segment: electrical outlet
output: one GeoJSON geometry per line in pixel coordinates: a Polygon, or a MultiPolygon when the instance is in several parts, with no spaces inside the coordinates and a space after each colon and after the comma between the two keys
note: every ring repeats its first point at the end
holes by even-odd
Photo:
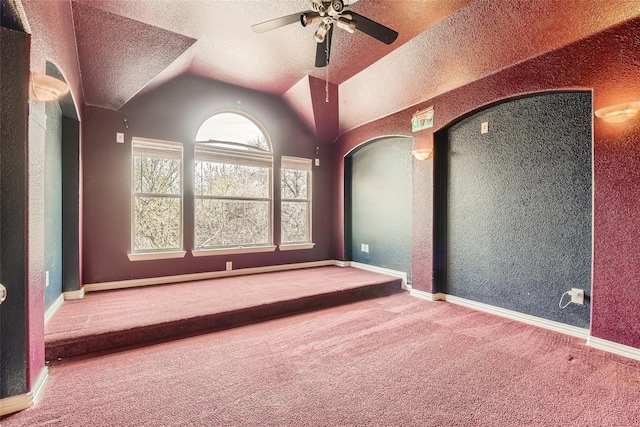
{"type": "Polygon", "coordinates": [[[571,300],[571,302],[576,304],[583,305],[584,303],[584,290],[575,288],[572,288],[570,292],[571,300]]]}
{"type": "Polygon", "coordinates": [[[226,263],[226,269],[227,271],[232,270],[232,263],[233,262],[229,261],[227,262],[226,263]]]}
{"type": "Polygon", "coordinates": [[[482,122],[481,125],[481,134],[489,133],[488,132],[488,122],[482,122]]]}

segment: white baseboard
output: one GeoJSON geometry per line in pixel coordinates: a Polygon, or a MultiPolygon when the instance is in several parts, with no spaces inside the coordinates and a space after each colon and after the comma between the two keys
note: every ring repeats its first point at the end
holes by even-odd
{"type": "Polygon", "coordinates": [[[587,345],[592,347],[598,349],[613,353],[618,355],[637,360],[640,360],[640,349],[628,346],[610,341],[595,337],[591,336],[587,339],[587,345]]]}
{"type": "Polygon", "coordinates": [[[217,278],[282,271],[335,265],[336,266],[345,267],[349,266],[348,262],[332,260],[319,261],[291,264],[267,266],[232,270],[197,273],[170,276],[147,278],[108,282],[85,284],[82,291],[85,292],[120,289],[153,285],[175,283],[200,280],[205,280],[217,278]]]}
{"type": "Polygon", "coordinates": [[[535,326],[587,340],[591,332],[587,329],[581,328],[522,313],[482,303],[446,294],[445,300],[452,303],[507,318],[535,326]]]}
{"type": "Polygon", "coordinates": [[[45,325],[48,323],[62,305],[64,302],[65,298],[63,294],[62,294],[58,296],[58,297],[45,313],[45,317],[44,321],[45,325]]]}
{"type": "Polygon", "coordinates": [[[451,303],[463,306],[514,320],[534,326],[550,330],[586,340],[586,345],[605,351],[635,360],[640,360],[640,349],[591,336],[590,330],[569,325],[537,317],[470,300],[450,295],[439,293],[434,294],[414,289],[410,289],[410,295],[419,298],[430,301],[444,300],[451,303]]]}
{"type": "Polygon", "coordinates": [[[64,293],[65,300],[70,299],[78,299],[83,297],[84,293],[107,290],[111,290],[145,286],[201,280],[205,280],[217,278],[291,270],[327,266],[352,267],[397,277],[401,279],[403,288],[408,290],[407,279],[407,273],[380,267],[350,261],[330,260],[318,261],[292,264],[278,265],[231,270],[197,273],[169,276],[147,278],[108,282],[95,283],[85,284],[83,288],[79,291],[64,293]]]}
{"type": "Polygon", "coordinates": [[[350,261],[349,266],[360,269],[364,270],[383,274],[391,276],[400,278],[402,281],[402,289],[409,290],[409,287],[407,283],[407,273],[386,268],[366,264],[352,261],[350,261]]]}
{"type": "Polygon", "coordinates": [[[46,382],[48,378],[48,367],[43,367],[37,378],[33,388],[30,392],[23,394],[0,399],[0,416],[8,415],[34,406],[40,398],[46,382]]]}

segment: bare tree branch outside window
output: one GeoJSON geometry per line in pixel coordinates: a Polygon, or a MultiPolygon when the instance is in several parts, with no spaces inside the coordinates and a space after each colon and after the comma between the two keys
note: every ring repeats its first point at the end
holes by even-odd
{"type": "Polygon", "coordinates": [[[272,244],[271,222],[272,210],[272,157],[269,143],[256,124],[245,117],[232,113],[222,113],[207,120],[208,132],[199,131],[195,151],[194,176],[195,204],[195,247],[199,249],[268,245],[272,244]],[[245,136],[241,137],[241,132],[230,134],[223,129],[228,122],[233,122],[237,128],[244,126],[245,136]]]}

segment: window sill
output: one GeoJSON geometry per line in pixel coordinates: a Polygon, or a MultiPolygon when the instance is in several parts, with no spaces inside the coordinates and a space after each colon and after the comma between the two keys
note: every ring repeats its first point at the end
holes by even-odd
{"type": "Polygon", "coordinates": [[[152,260],[165,259],[184,258],[186,254],[186,251],[169,251],[165,252],[157,252],[135,253],[131,253],[127,254],[130,261],[141,261],[152,260]]]}
{"type": "Polygon", "coordinates": [[[301,244],[288,244],[280,245],[279,248],[280,251],[303,250],[306,249],[312,249],[315,245],[315,243],[305,243],[301,244]]]}
{"type": "Polygon", "coordinates": [[[209,256],[220,255],[239,254],[254,253],[267,252],[271,252],[275,251],[276,247],[274,244],[269,246],[242,247],[229,248],[213,249],[193,250],[191,254],[195,257],[209,256]]]}

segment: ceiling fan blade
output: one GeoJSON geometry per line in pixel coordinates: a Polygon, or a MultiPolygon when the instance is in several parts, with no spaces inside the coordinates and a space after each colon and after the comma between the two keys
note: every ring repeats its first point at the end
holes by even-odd
{"type": "Polygon", "coordinates": [[[276,29],[293,23],[300,22],[301,15],[305,13],[312,13],[312,11],[306,11],[276,18],[271,20],[256,24],[252,25],[252,30],[256,33],[262,33],[276,29]]]}
{"type": "Polygon", "coordinates": [[[354,12],[349,11],[348,14],[350,14],[356,22],[356,29],[388,45],[394,42],[398,36],[398,32],[395,31],[381,24],[354,12]]]}
{"type": "Polygon", "coordinates": [[[331,25],[328,30],[323,43],[317,43],[315,65],[317,67],[324,67],[328,65],[330,53],[333,25],[331,25]]]}

